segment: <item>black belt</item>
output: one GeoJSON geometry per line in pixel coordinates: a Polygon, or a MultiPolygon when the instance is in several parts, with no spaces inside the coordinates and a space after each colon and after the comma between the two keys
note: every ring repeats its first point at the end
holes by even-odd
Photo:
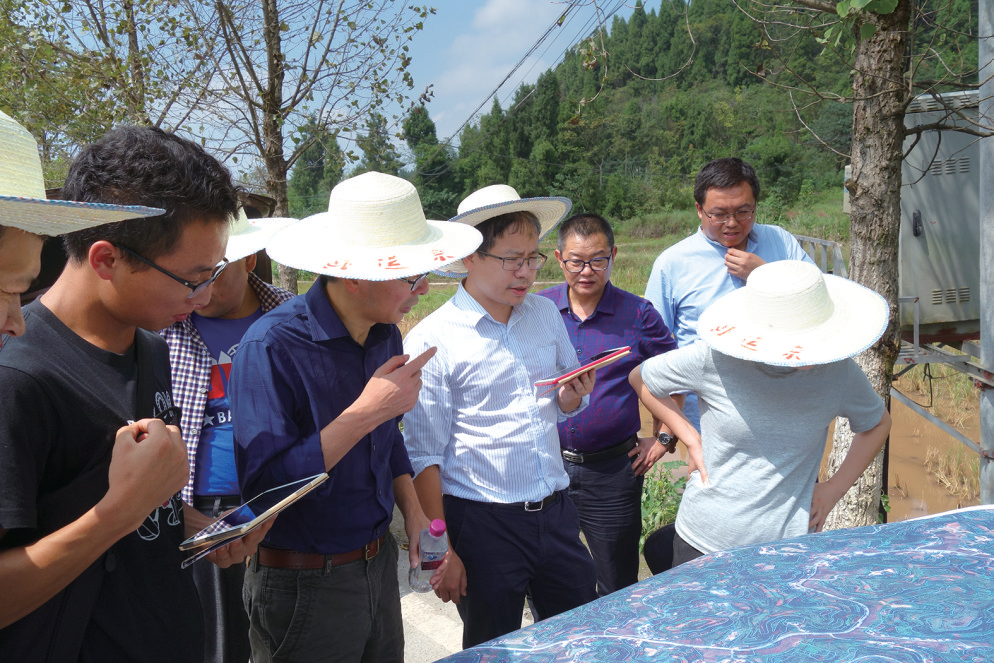
{"type": "Polygon", "coordinates": [[[616,457],[633,449],[637,444],[637,433],[622,442],[599,451],[591,452],[581,452],[564,449],[561,450],[562,456],[565,460],[575,463],[581,464],[610,459],[616,457]]]}
{"type": "Polygon", "coordinates": [[[219,514],[222,512],[241,506],[242,502],[239,495],[211,495],[201,496],[195,495],[193,498],[193,506],[199,511],[208,511],[219,514]]]}
{"type": "Polygon", "coordinates": [[[499,505],[513,508],[520,508],[527,512],[534,512],[541,511],[542,509],[558,500],[559,496],[559,490],[538,501],[529,501],[517,503],[509,503],[501,504],[499,505]]]}

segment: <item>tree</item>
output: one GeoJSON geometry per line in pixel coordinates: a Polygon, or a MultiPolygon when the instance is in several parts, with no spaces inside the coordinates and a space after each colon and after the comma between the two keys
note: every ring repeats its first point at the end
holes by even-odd
{"type": "Polygon", "coordinates": [[[209,50],[216,41],[216,22],[204,24],[201,35],[189,34],[183,8],[176,2],[163,3],[156,0],[131,0],[121,3],[106,3],[99,0],[82,0],[70,3],[59,0],[30,0],[26,2],[0,0],[4,65],[0,70],[0,101],[39,139],[45,162],[72,154],[77,146],[93,141],[119,122],[159,126],[172,130],[182,124],[203,99],[202,91],[212,84],[209,50]]]}
{"type": "Polygon", "coordinates": [[[322,129],[312,120],[301,127],[300,132],[304,140],[311,144],[301,154],[294,166],[289,181],[288,190],[289,210],[293,218],[302,218],[328,209],[328,203],[331,189],[342,179],[345,163],[345,157],[335,136],[322,129]]]}
{"type": "MultiPolygon", "coordinates": [[[[905,139],[929,130],[965,130],[948,123],[905,129],[905,108],[915,94],[969,86],[976,78],[976,59],[970,61],[969,50],[955,33],[963,34],[962,26],[942,25],[954,37],[947,41],[937,38],[935,16],[956,7],[961,20],[965,2],[913,2],[909,0],[795,0],[777,8],[754,0],[736,2],[763,30],[765,43],[783,73],[770,82],[790,88],[793,95],[809,89],[821,98],[852,103],[852,178],[846,182],[851,206],[849,277],[883,295],[890,306],[890,325],[880,341],[857,359],[876,390],[888,404],[894,364],[900,347],[898,308],[898,247],[903,150],[905,139]],[[845,59],[853,73],[851,95],[816,89],[797,67],[798,41],[814,35],[833,56],[845,59]]],[[[832,512],[826,527],[834,528],[876,523],[882,483],[882,462],[879,456],[832,512]]],[[[829,465],[830,473],[839,468],[853,439],[846,420],[838,420],[829,465]]],[[[989,135],[989,121],[986,128],[976,126],[965,129],[978,135],[989,135]]]]}
{"type": "MultiPolygon", "coordinates": [[[[126,0],[118,4],[97,0],[28,0],[20,10],[8,0],[11,20],[41,53],[46,43],[65,66],[54,71],[67,82],[62,88],[81,91],[95,104],[105,104],[98,114],[107,125],[128,122],[186,129],[230,162],[261,160],[267,174],[267,193],[275,199],[274,214],[288,216],[288,172],[313,141],[300,130],[310,119],[328,135],[355,134],[367,117],[389,101],[403,103],[413,85],[408,44],[433,9],[384,0],[168,0],[126,0]]],[[[281,285],[296,292],[296,273],[280,266],[281,285]]],[[[35,68],[27,73],[35,80],[44,79],[49,72],[35,68]]]]}
{"type": "Polygon", "coordinates": [[[356,143],[363,152],[363,158],[351,175],[355,175],[370,171],[376,171],[397,176],[403,165],[392,142],[386,119],[383,115],[374,112],[369,115],[365,124],[365,132],[356,138],[356,143]]]}
{"type": "Polygon", "coordinates": [[[418,190],[422,205],[427,216],[434,219],[446,219],[455,216],[461,190],[453,166],[451,149],[446,145],[440,145],[437,138],[436,127],[425,106],[421,105],[411,109],[403,124],[403,135],[415,159],[415,170],[413,174],[413,181],[418,190]]]}
{"type": "MultiPolygon", "coordinates": [[[[266,166],[268,194],[275,199],[275,215],[288,215],[287,172],[312,144],[298,130],[312,117],[315,127],[332,135],[356,133],[360,125],[388,101],[403,102],[414,84],[408,69],[410,64],[409,43],[433,9],[386,0],[289,1],[263,0],[257,3],[244,0],[218,0],[202,4],[197,0],[184,0],[190,6],[198,34],[209,34],[212,18],[217,15],[224,55],[212,61],[221,82],[209,90],[214,111],[209,123],[215,128],[215,144],[229,146],[229,153],[260,158],[266,166]]],[[[296,293],[296,272],[280,265],[280,284],[296,293]]]]}

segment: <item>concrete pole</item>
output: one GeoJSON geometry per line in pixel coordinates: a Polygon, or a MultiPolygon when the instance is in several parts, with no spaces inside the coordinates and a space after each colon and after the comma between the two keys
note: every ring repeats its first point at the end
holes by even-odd
{"type": "MultiPolygon", "coordinates": [[[[980,140],[980,295],[981,365],[989,371],[994,367],[994,136],[980,140]]],[[[983,83],[980,90],[980,117],[989,126],[994,120],[994,61],[994,0],[979,0],[979,61],[982,65],[980,79],[983,83]]],[[[980,504],[994,504],[994,388],[982,388],[980,395],[980,504]]]]}

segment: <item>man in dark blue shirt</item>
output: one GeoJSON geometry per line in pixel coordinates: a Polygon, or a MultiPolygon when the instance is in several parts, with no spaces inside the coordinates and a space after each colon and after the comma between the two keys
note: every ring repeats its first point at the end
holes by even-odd
{"type": "MultiPolygon", "coordinates": [[[[235,357],[229,387],[234,427],[236,464],[242,496],[251,497],[273,487],[327,471],[331,477],[321,487],[281,514],[246,572],[245,597],[254,662],[281,661],[403,661],[403,633],[397,574],[398,546],[389,531],[395,500],[404,518],[412,566],[418,558],[418,535],[428,524],[413,487],[411,464],[399,429],[400,417],[414,406],[421,388],[420,370],[434,353],[434,347],[408,362],[396,325],[427,291],[426,272],[468,255],[481,243],[480,233],[470,226],[426,221],[415,188],[403,179],[369,172],[339,184],[332,192],[328,213],[317,214],[278,233],[266,251],[280,263],[322,274],[309,291],[266,314],[247,331],[235,357]]],[[[444,565],[431,581],[440,582],[444,565]]]]}
{"type": "MultiPolygon", "coordinates": [[[[630,355],[598,370],[598,377],[589,408],[558,426],[565,468],[571,479],[568,493],[579,513],[581,526],[597,568],[597,591],[601,597],[638,581],[638,552],[641,533],[641,495],[644,475],[667,450],[656,438],[638,438],[641,422],[638,398],[628,382],[628,373],[646,359],[675,348],[677,343],[650,302],[610,284],[611,269],[617,253],[611,224],[598,215],[585,213],[572,216],[560,226],[556,255],[567,283],[538,293],[556,302],[581,364],[590,360],[594,355],[613,348],[631,346],[630,355]]],[[[654,431],[659,431],[659,422],[654,422],[654,431]]]]}

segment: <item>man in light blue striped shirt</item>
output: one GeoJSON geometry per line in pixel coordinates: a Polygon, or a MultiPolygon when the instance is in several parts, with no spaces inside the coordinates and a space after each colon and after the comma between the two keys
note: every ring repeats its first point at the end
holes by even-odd
{"type": "MultiPolygon", "coordinates": [[[[453,553],[446,578],[436,592],[440,598],[456,602],[464,624],[463,647],[470,647],[520,628],[526,591],[532,597],[538,618],[550,617],[595,599],[595,568],[589,553],[580,541],[578,513],[564,491],[570,483],[561,459],[557,423],[586,408],[595,381],[591,372],[547,394],[533,386],[537,380],[580,365],[558,310],[550,300],[527,293],[546,257],[537,251],[542,226],[537,215],[521,209],[529,200],[517,200],[512,212],[490,204],[484,216],[454,221],[475,222],[485,239],[476,253],[464,259],[467,275],[454,297],[414,328],[405,339],[405,352],[413,356],[426,347],[438,346],[438,353],[422,370],[423,385],[417,406],[404,417],[404,437],[416,476],[414,483],[426,516],[446,520],[453,553]]],[[[539,211],[551,199],[530,199],[539,211]]]]}

